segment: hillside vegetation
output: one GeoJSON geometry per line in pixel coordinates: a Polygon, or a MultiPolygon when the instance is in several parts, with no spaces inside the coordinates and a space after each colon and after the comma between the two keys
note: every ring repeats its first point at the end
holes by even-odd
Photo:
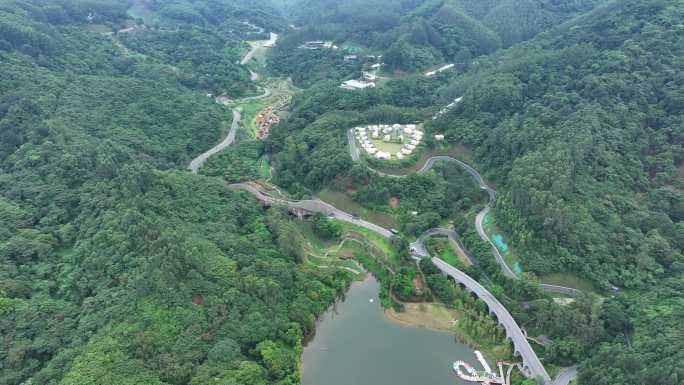
{"type": "MultiPolygon", "coordinates": [[[[130,24],[123,3],[92,1],[4,1],[0,2],[0,244],[0,384],[236,384],[299,383],[298,368],[302,337],[313,330],[315,317],[344,292],[349,278],[341,273],[314,271],[299,263],[301,256],[290,220],[277,210],[267,214],[246,196],[228,191],[221,180],[194,176],[184,170],[190,159],[213,145],[231,120],[230,111],[207,98],[205,88],[230,76],[236,91],[249,88],[237,67],[222,68],[220,62],[202,69],[219,81],[206,83],[187,81],[198,74],[189,62],[196,55],[219,55],[209,32],[199,25],[169,33],[165,28],[132,32],[124,45],[113,36],[92,31],[94,22],[117,29],[130,24]],[[176,58],[171,47],[177,39],[184,45],[176,58]],[[170,69],[168,62],[181,67],[180,72],[170,69]]],[[[238,58],[240,42],[235,36],[227,44],[235,48],[220,53],[227,66],[238,58]]]]}
{"type": "MultiPolygon", "coordinates": [[[[526,302],[526,310],[514,310],[515,317],[531,329],[538,328],[554,340],[545,353],[545,362],[566,365],[583,361],[579,384],[647,384],[660,373],[676,384],[684,377],[675,362],[682,362],[682,273],[684,269],[684,200],[682,189],[684,107],[684,44],[684,3],[679,0],[623,1],[612,1],[523,43],[479,59],[478,64],[458,75],[442,75],[433,80],[412,76],[392,80],[373,90],[361,92],[316,88],[298,100],[292,118],[283,127],[291,138],[273,145],[278,173],[274,179],[293,190],[301,190],[299,184],[315,189],[337,179],[363,175],[362,169],[350,168],[344,130],[359,124],[379,122],[389,118],[399,122],[427,119],[435,106],[463,96],[462,102],[442,117],[425,125],[427,133],[445,133],[450,143],[465,144],[473,150],[476,163],[497,184],[498,197],[494,215],[520,257],[528,279],[556,272],[568,272],[590,279],[598,289],[613,296],[601,305],[589,299],[569,307],[560,307],[521,286],[513,286],[498,274],[487,248],[480,245],[470,226],[456,222],[467,247],[479,258],[490,277],[494,276],[516,303],[525,297],[540,299],[526,302]]],[[[582,11],[593,4],[579,3],[558,2],[559,9],[582,11]]],[[[421,228],[422,218],[402,217],[403,229],[421,228]]],[[[484,13],[462,1],[464,11],[473,18],[484,18],[484,13]]],[[[373,198],[357,195],[359,204],[374,206],[373,198]]]]}

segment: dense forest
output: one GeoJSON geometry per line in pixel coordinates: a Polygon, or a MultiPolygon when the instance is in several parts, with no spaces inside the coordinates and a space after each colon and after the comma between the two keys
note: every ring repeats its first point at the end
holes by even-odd
{"type": "MultiPolygon", "coordinates": [[[[384,301],[436,298],[445,304],[464,303],[471,318],[463,323],[483,338],[501,339],[485,310],[424,261],[418,266],[408,259],[407,242],[431,227],[452,225],[475,265],[462,268],[492,291],[528,331],[547,336],[550,342],[540,353],[546,366],[580,365],[579,385],[639,385],[658,381],[676,384],[684,382],[684,221],[684,0],[271,0],[130,0],[0,0],[0,379],[1,384],[299,384],[302,338],[313,331],[316,317],[345,292],[352,277],[344,270],[321,270],[306,262],[297,223],[279,208],[264,210],[246,194],[225,189],[225,183],[267,178],[293,198],[307,198],[328,188],[347,192],[355,204],[393,218],[401,235],[391,242],[400,267],[395,274],[370,257],[358,258],[382,283],[384,301]],[[507,279],[471,224],[487,197],[462,169],[441,163],[433,171],[400,179],[381,176],[349,157],[347,130],[360,124],[421,123],[427,140],[414,156],[390,167],[403,168],[427,154],[456,149],[497,187],[497,200],[491,215],[520,257],[522,280],[507,279]],[[231,122],[232,110],[213,101],[216,95],[239,98],[259,92],[246,67],[238,64],[249,40],[264,40],[271,30],[283,35],[266,60],[266,74],[288,78],[305,89],[295,95],[287,116],[262,142],[242,142],[211,158],[196,176],[184,169],[191,159],[216,143],[231,122]],[[538,287],[539,276],[564,272],[591,281],[597,292],[579,296],[563,307],[538,287]],[[381,54],[386,76],[375,89],[352,91],[338,88],[340,80],[356,77],[381,54]],[[302,50],[297,47],[306,40],[332,40],[340,50],[302,50]],[[458,69],[427,78],[420,72],[450,62],[458,69]],[[421,274],[428,289],[417,294],[412,279],[421,274]],[[445,134],[445,142],[435,143],[435,133],[445,134]],[[450,111],[441,108],[461,96],[450,111]]],[[[340,225],[319,215],[310,220],[314,235],[328,240],[341,236],[340,225]]]]}
{"type": "MultiPolygon", "coordinates": [[[[542,32],[562,22],[605,2],[604,0],[577,0],[573,1],[547,0],[452,0],[406,1],[366,0],[342,1],[298,0],[289,7],[299,29],[287,35],[287,39],[299,43],[308,40],[332,40],[343,46],[360,47],[373,53],[383,55],[383,60],[390,69],[405,71],[428,68],[446,62],[455,62],[460,69],[466,69],[478,57],[529,39],[542,32]]],[[[276,57],[286,59],[292,54],[291,50],[279,49],[276,57]]]]}
{"type": "MultiPolygon", "coordinates": [[[[526,325],[543,329],[555,340],[546,359],[561,363],[584,361],[580,384],[643,384],[660,371],[677,383],[683,375],[673,369],[681,354],[682,285],[684,235],[682,182],[684,158],[682,129],[684,33],[681,26],[683,2],[682,1],[613,1],[523,43],[482,58],[463,74],[441,76],[432,80],[413,75],[390,80],[375,90],[352,93],[321,83],[296,102],[292,119],[280,127],[288,133],[274,144],[278,183],[303,192],[361,172],[348,161],[345,130],[355,125],[382,121],[383,112],[392,111],[393,122],[421,121],[435,111],[434,106],[464,96],[458,106],[425,126],[427,131],[445,133],[448,141],[469,146],[478,165],[497,185],[499,194],[494,214],[523,259],[523,268],[534,276],[567,270],[591,280],[600,291],[620,290],[599,312],[591,301],[571,308],[560,308],[543,299],[534,305],[534,317],[518,311],[516,316],[526,325]],[[405,98],[391,98],[394,90],[405,98]],[[563,320],[573,320],[571,325],[562,326],[563,320]]],[[[466,242],[484,262],[485,272],[496,275],[496,266],[487,261],[489,253],[475,242],[466,242]]],[[[359,203],[372,207],[381,201],[363,191],[356,193],[359,203]]],[[[417,218],[403,217],[404,228],[420,228],[417,218]]],[[[578,12],[591,4],[576,2],[578,12]]],[[[558,2],[566,10],[573,8],[569,2],[558,2]]],[[[503,283],[504,290],[520,290],[503,283]]]]}
{"type": "MultiPolygon", "coordinates": [[[[215,39],[200,25],[170,33],[162,28],[138,31],[122,39],[94,31],[95,23],[119,29],[128,25],[125,3],[92,1],[3,1],[0,5],[0,254],[0,384],[236,384],[297,383],[302,336],[312,331],[315,319],[347,286],[348,278],[341,273],[315,271],[298,263],[300,257],[290,241],[290,218],[275,210],[267,214],[244,195],[227,191],[221,180],[196,177],[183,170],[190,158],[211,146],[231,119],[230,111],[206,97],[205,83],[188,81],[197,72],[190,62],[194,55],[222,55],[229,65],[238,58],[238,48],[216,53],[215,39]],[[174,38],[197,45],[182,48],[175,58],[174,38]],[[169,63],[180,67],[180,74],[168,68],[169,63]]],[[[238,74],[226,82],[237,90],[249,88],[238,74]]],[[[220,60],[205,69],[213,76],[225,76],[220,60]]],[[[228,42],[230,48],[241,46],[237,37],[228,42]]]]}

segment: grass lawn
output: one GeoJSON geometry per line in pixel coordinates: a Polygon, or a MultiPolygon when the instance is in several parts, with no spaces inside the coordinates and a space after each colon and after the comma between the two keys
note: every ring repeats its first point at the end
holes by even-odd
{"type": "Polygon", "coordinates": [[[409,141],[405,139],[403,143],[393,142],[385,142],[384,140],[372,139],[371,138],[371,142],[377,147],[379,151],[386,152],[390,153],[394,158],[398,152],[402,149],[404,143],[409,141]]]}
{"type": "Polygon", "coordinates": [[[434,255],[438,255],[440,259],[457,268],[464,268],[464,263],[453,248],[449,239],[445,237],[433,237],[429,243],[429,249],[430,253],[434,255]]]}
{"type": "Polygon", "coordinates": [[[337,221],[342,227],[344,234],[357,234],[363,238],[380,251],[391,261],[398,265],[398,256],[391,246],[388,239],[385,238],[368,229],[345,222],[337,221]]]}

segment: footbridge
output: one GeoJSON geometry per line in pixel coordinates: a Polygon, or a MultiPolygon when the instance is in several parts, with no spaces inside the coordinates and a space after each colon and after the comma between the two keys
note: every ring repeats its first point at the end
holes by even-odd
{"type": "Polygon", "coordinates": [[[431,259],[434,265],[444,274],[463,286],[486,304],[490,313],[495,316],[499,323],[506,330],[506,338],[512,342],[514,349],[514,355],[520,357],[523,363],[522,368],[523,374],[529,378],[537,378],[542,380],[544,384],[552,384],[551,379],[517,323],[503,305],[486,289],[476,281],[461,271],[448,264],[437,257],[431,259]]]}

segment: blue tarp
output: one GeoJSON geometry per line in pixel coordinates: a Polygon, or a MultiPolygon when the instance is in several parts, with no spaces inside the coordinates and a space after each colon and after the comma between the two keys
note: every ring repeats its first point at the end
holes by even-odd
{"type": "Polygon", "coordinates": [[[513,270],[516,274],[521,274],[522,272],[521,266],[520,265],[518,261],[517,261],[514,263],[513,270]]]}
{"type": "Polygon", "coordinates": [[[500,251],[500,252],[505,253],[508,251],[508,247],[506,243],[503,240],[502,236],[496,233],[493,237],[493,241],[497,247],[500,251]]]}

